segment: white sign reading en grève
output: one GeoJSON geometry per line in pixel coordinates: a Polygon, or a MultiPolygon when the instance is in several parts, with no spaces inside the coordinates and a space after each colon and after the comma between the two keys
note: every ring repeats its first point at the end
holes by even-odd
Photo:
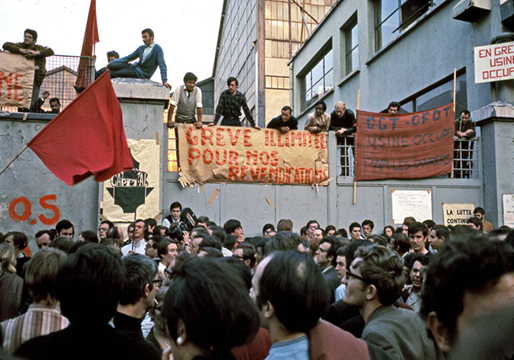
{"type": "Polygon", "coordinates": [[[514,42],[505,43],[483,46],[474,48],[475,56],[475,83],[481,83],[497,81],[514,79],[514,42]]]}

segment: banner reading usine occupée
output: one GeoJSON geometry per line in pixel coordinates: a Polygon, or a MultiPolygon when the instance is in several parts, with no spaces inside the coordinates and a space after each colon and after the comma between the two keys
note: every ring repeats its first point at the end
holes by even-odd
{"type": "Polygon", "coordinates": [[[182,124],[178,127],[180,167],[187,183],[238,182],[244,182],[299,185],[313,184],[326,185],[328,177],[327,150],[326,133],[314,134],[304,131],[290,131],[284,135],[273,129],[259,129],[225,126],[203,127],[199,129],[189,125],[182,124]]]}
{"type": "Polygon", "coordinates": [[[10,106],[24,108],[29,108],[31,101],[33,82],[35,69],[34,60],[30,60],[21,55],[4,53],[0,51],[0,106],[10,106]]]}
{"type": "Polygon", "coordinates": [[[356,181],[388,179],[413,179],[433,177],[448,174],[452,171],[453,155],[454,118],[453,103],[434,109],[421,112],[392,115],[388,114],[357,111],[357,128],[355,144],[356,157],[356,181]]]}

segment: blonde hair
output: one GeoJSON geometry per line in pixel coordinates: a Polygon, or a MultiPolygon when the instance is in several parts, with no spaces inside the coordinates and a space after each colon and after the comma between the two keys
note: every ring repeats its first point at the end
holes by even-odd
{"type": "Polygon", "coordinates": [[[5,273],[9,273],[16,274],[16,264],[15,249],[13,245],[9,243],[0,243],[0,275],[3,275],[5,273]]]}

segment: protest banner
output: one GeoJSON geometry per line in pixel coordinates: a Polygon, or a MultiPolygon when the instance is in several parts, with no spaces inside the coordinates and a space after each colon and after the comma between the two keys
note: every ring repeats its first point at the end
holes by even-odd
{"type": "Polygon", "coordinates": [[[327,185],[328,175],[327,150],[326,133],[314,134],[304,131],[290,131],[285,134],[273,129],[257,129],[225,126],[205,127],[197,129],[192,125],[182,124],[178,126],[179,148],[179,158],[181,170],[181,176],[179,180],[184,186],[195,183],[224,182],[251,182],[271,184],[310,185],[327,185]]]}
{"type": "Polygon", "coordinates": [[[0,106],[11,107],[30,108],[35,69],[34,60],[30,60],[21,55],[5,53],[0,51],[0,106]]]}
{"type": "Polygon", "coordinates": [[[355,138],[356,181],[388,179],[415,179],[439,176],[451,173],[453,158],[454,112],[452,103],[429,111],[403,114],[388,114],[357,111],[357,130],[355,138]]]}
{"type": "Polygon", "coordinates": [[[445,226],[466,225],[469,218],[473,216],[473,212],[475,207],[474,204],[443,204],[443,220],[445,226]]]}
{"type": "Polygon", "coordinates": [[[155,140],[142,139],[144,140],[127,139],[128,146],[134,163],[134,169],[123,172],[113,176],[108,180],[104,182],[103,191],[103,215],[109,220],[116,222],[127,222],[134,221],[136,216],[144,219],[153,217],[160,212],[159,203],[161,174],[159,162],[154,160],[159,158],[160,151],[160,147],[155,140]]]}

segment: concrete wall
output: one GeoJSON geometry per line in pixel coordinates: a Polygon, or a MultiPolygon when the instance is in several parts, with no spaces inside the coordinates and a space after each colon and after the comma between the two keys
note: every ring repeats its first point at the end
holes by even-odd
{"type": "Polygon", "coordinates": [[[503,102],[495,102],[472,113],[475,119],[480,119],[479,124],[482,130],[482,145],[484,176],[484,191],[486,218],[494,224],[503,224],[503,211],[502,194],[514,194],[514,187],[513,183],[514,171],[514,105],[503,102]]]}
{"type": "Polygon", "coordinates": [[[166,210],[165,215],[169,213],[169,205],[177,200],[185,207],[191,207],[197,216],[206,215],[212,220],[221,225],[232,217],[241,220],[246,235],[251,236],[261,235],[262,225],[269,222],[275,224],[282,218],[288,218],[293,220],[295,231],[299,232],[309,219],[317,219],[323,227],[330,224],[348,229],[351,222],[361,222],[365,219],[372,219],[375,223],[375,231],[381,231],[385,225],[392,225],[392,190],[430,190],[432,197],[432,206],[433,220],[443,224],[443,210],[442,203],[474,203],[478,206],[483,206],[483,187],[481,179],[428,179],[409,181],[388,180],[387,181],[358,182],[355,205],[353,201],[353,179],[336,177],[336,145],[335,134],[329,133],[329,152],[330,176],[334,178],[328,186],[315,188],[308,186],[280,186],[253,184],[205,184],[201,186],[182,188],[175,180],[168,180],[164,186],[163,201],[166,210]],[[210,201],[218,193],[217,197],[210,201]]]}
{"type": "MultiPolygon", "coordinates": [[[[34,236],[38,230],[55,228],[55,224],[60,220],[67,219],[74,223],[76,235],[82,230],[96,229],[99,209],[98,194],[98,184],[90,178],[72,187],[67,185],[50,172],[47,168],[32,150],[26,149],[9,167],[0,177],[0,232],[5,233],[9,231],[21,231],[29,235],[29,245],[32,252],[38,251],[34,236]]],[[[54,116],[49,114],[30,114],[27,120],[23,121],[23,114],[12,114],[0,113],[0,167],[3,168],[54,116]]],[[[61,134],[70,138],[70,147],[74,139],[72,134],[61,134]]]]}

